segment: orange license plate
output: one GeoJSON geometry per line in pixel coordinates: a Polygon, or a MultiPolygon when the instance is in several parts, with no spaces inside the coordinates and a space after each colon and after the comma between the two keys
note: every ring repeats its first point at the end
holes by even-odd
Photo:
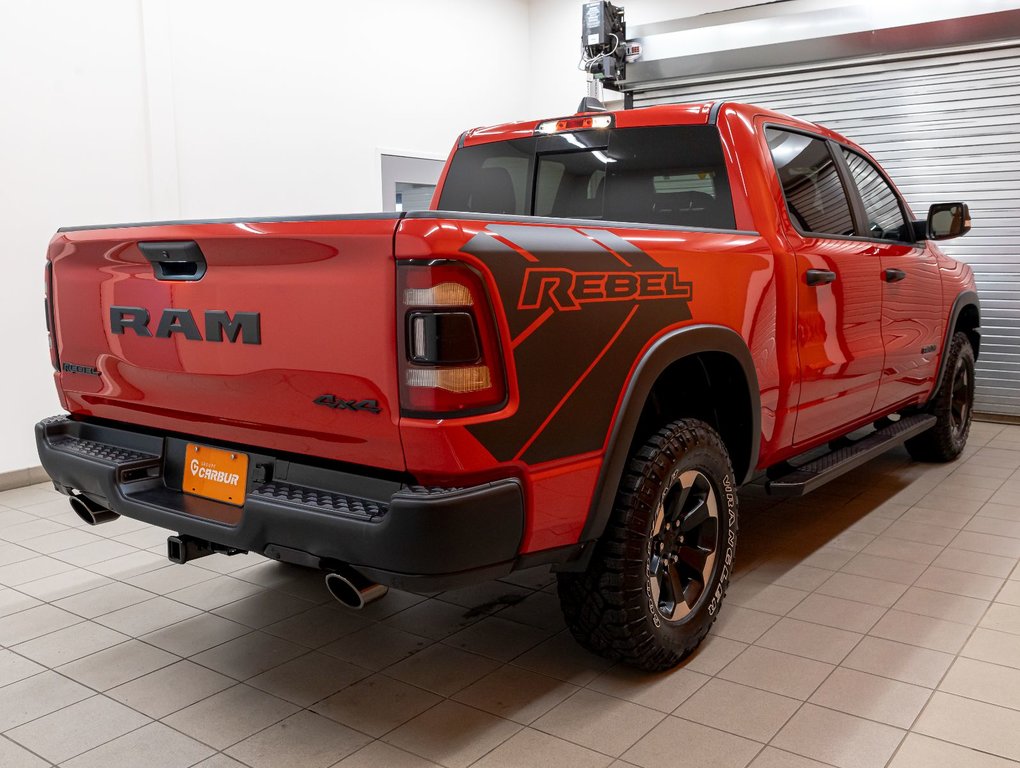
{"type": "Polygon", "coordinates": [[[187,493],[240,506],[244,504],[249,456],[245,454],[189,443],[186,449],[186,459],[184,469],[183,490],[187,493]]]}

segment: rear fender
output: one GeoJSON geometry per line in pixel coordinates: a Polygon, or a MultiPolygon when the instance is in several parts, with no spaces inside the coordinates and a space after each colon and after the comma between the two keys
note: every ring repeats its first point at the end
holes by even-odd
{"type": "Polygon", "coordinates": [[[735,468],[738,483],[746,482],[752,475],[757,465],[761,432],[761,413],[758,380],[750,351],[742,337],[727,327],[711,325],[684,327],[664,335],[653,344],[637,364],[625,391],[611,431],[605,458],[595,488],[587,520],[580,539],[582,544],[596,540],[602,535],[611,514],[617,491],[629,457],[641,414],[655,383],[667,368],[683,358],[702,353],[723,353],[729,355],[740,365],[746,379],[750,420],[746,436],[748,447],[746,459],[735,468]]]}

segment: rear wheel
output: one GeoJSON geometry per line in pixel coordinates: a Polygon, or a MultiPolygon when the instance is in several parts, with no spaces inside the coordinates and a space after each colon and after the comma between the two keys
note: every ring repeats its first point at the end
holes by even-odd
{"type": "Polygon", "coordinates": [[[964,332],[956,332],[953,337],[946,361],[945,378],[930,407],[931,412],[937,417],[937,422],[932,428],[905,443],[910,456],[918,460],[944,462],[954,460],[964,450],[971,425],[975,384],[975,360],[972,345],[964,332]]]}
{"type": "Polygon", "coordinates": [[[719,611],[731,571],[737,536],[737,498],[733,473],[726,450],[718,434],[702,421],[683,419],[664,427],[633,455],[621,486],[612,516],[585,572],[558,574],[560,600],[569,629],[582,645],[600,654],[648,671],[672,668],[695,649],[708,632],[719,611]]]}

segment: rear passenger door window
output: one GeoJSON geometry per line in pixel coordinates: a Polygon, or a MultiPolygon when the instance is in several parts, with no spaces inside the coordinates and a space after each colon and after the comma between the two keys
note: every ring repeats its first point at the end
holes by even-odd
{"type": "Polygon", "coordinates": [[[861,197],[866,218],[867,231],[861,234],[866,237],[909,243],[914,241],[912,229],[905,216],[898,196],[876,167],[864,157],[843,147],[841,150],[854,183],[861,197]]]}
{"type": "Polygon", "coordinates": [[[849,201],[834,158],[827,143],[823,140],[799,133],[770,127],[766,129],[766,138],[782,188],[791,220],[800,232],[821,235],[854,236],[854,224],[849,201]]]}

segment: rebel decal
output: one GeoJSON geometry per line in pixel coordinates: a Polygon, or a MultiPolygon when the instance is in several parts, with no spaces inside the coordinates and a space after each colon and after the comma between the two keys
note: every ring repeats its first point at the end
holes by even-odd
{"type": "Polygon", "coordinates": [[[519,459],[530,464],[601,450],[615,406],[633,362],[647,342],[666,327],[689,319],[693,287],[676,268],[667,268],[631,242],[605,230],[492,223],[461,248],[483,261],[493,274],[508,319],[521,402],[516,414],[503,421],[473,425],[468,429],[499,460],[519,459]]]}
{"type": "Polygon", "coordinates": [[[544,309],[550,306],[561,311],[578,310],[583,303],[677,298],[689,299],[691,295],[691,283],[679,281],[679,270],[646,272],[576,272],[565,269],[531,268],[525,271],[524,283],[518,309],[544,309]]]}

